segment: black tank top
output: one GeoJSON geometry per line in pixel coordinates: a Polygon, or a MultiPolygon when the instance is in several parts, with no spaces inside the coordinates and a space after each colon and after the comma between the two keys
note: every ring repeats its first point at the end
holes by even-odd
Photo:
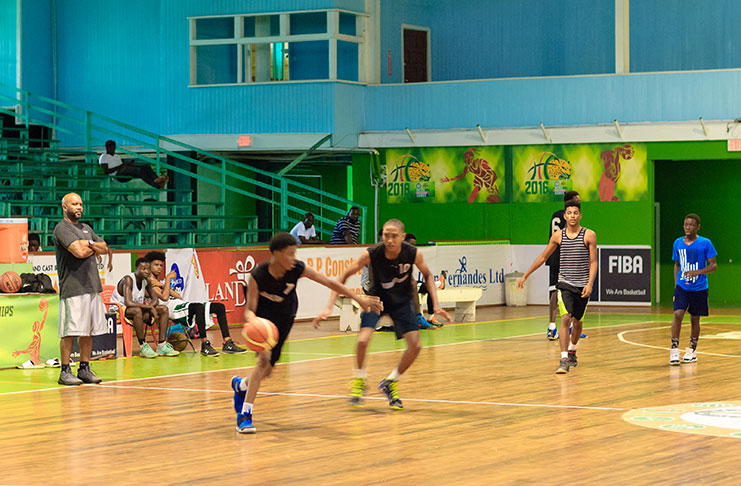
{"type": "Polygon", "coordinates": [[[298,306],[298,300],[296,292],[296,283],[303,273],[305,268],[304,262],[300,261],[278,281],[268,271],[269,262],[267,261],[258,265],[250,274],[258,286],[259,296],[256,315],[270,320],[275,323],[284,323],[292,321],[295,317],[298,306]]]}
{"type": "Polygon", "coordinates": [[[385,306],[396,307],[409,302],[414,294],[414,285],[412,275],[413,266],[417,252],[417,248],[403,241],[400,253],[395,259],[390,260],[385,257],[385,248],[384,244],[378,244],[368,249],[371,261],[370,270],[371,289],[369,293],[381,298],[385,306]]]}

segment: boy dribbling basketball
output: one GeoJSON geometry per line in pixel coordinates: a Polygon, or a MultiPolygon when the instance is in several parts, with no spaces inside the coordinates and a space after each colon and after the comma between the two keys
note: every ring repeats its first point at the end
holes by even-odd
{"type": "Polygon", "coordinates": [[[252,418],[255,399],[262,380],[270,376],[274,367],[280,356],[282,347],[293,325],[298,305],[296,290],[297,281],[302,277],[306,277],[335,291],[351,297],[367,312],[380,312],[383,308],[381,302],[368,297],[355,295],[344,285],[317,272],[303,262],[296,259],[297,244],[295,238],[288,233],[277,233],[270,241],[271,258],[257,266],[249,275],[245,317],[248,322],[255,324],[258,316],[272,321],[278,329],[279,335],[277,345],[271,350],[258,353],[256,366],[248,380],[236,376],[232,378],[231,385],[234,395],[233,403],[237,418],[237,432],[242,433],[256,433],[252,418]]]}

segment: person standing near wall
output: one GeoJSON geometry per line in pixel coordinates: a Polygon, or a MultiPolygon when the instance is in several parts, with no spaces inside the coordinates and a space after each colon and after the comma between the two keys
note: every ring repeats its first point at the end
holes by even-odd
{"type": "Polygon", "coordinates": [[[576,350],[581,333],[585,312],[597,273],[599,263],[597,256],[596,233],[579,225],[582,217],[580,203],[573,199],[566,202],[564,215],[566,222],[566,228],[553,234],[544,252],[538,256],[530,267],[517,283],[517,289],[522,290],[526,279],[547,260],[554,251],[560,247],[560,267],[557,288],[558,301],[561,317],[560,343],[561,351],[561,359],[556,374],[568,373],[570,368],[577,366],[576,350]]]}
{"type": "MultiPolygon", "coordinates": [[[[559,267],[560,261],[560,248],[557,248],[545,263],[549,268],[549,325],[547,331],[547,339],[552,340],[559,340],[559,333],[556,324],[556,318],[558,314],[558,303],[556,286],[558,282],[559,267]]],[[[550,221],[549,230],[549,238],[555,233],[564,229],[566,225],[563,208],[553,213],[550,221]]],[[[572,199],[581,202],[580,196],[577,191],[565,191],[563,199],[564,203],[572,199]]]]}
{"type": "Polygon", "coordinates": [[[92,345],[92,336],[105,334],[107,330],[104,305],[101,297],[102,287],[97,268],[96,255],[108,254],[109,250],[105,241],[96,234],[89,225],[80,222],[83,212],[83,202],[77,193],[69,193],[62,198],[62,210],[65,218],[56,225],[53,231],[59,279],[60,302],[59,313],[59,328],[61,363],[61,370],[58,383],[64,385],[80,385],[84,383],[96,384],[103,381],[93,374],[89,367],[92,345]],[[77,337],[80,350],[80,365],[76,378],[70,369],[70,357],[73,341],[77,337]]]}
{"type": "Polygon", "coordinates": [[[710,239],[697,235],[700,228],[700,218],[697,214],[691,213],[684,218],[684,228],[685,236],[676,239],[673,246],[673,251],[675,286],[673,305],[673,317],[671,333],[670,365],[680,365],[679,341],[683,317],[688,309],[691,316],[691,335],[689,345],[682,360],[683,364],[697,361],[696,349],[700,333],[700,316],[709,316],[708,295],[708,275],[717,269],[716,257],[717,253],[710,239]]]}

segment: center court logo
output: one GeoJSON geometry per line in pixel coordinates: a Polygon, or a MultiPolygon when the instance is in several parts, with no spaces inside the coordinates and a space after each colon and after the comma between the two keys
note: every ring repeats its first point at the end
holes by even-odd
{"type": "Polygon", "coordinates": [[[741,402],[698,402],[692,403],[632,410],[623,415],[624,420],[635,425],[667,431],[734,438],[741,438],[741,402]]]}

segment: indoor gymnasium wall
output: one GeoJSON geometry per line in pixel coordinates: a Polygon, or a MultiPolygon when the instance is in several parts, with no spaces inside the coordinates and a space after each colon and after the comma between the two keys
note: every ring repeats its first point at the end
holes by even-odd
{"type": "Polygon", "coordinates": [[[0,2],[0,83],[16,86],[17,78],[17,4],[15,0],[4,0],[0,2]]]}
{"type": "Polygon", "coordinates": [[[630,68],[632,72],[642,72],[741,68],[741,38],[738,34],[739,21],[735,14],[738,10],[739,4],[737,0],[717,0],[701,2],[694,0],[643,0],[630,2],[630,68]]]}

